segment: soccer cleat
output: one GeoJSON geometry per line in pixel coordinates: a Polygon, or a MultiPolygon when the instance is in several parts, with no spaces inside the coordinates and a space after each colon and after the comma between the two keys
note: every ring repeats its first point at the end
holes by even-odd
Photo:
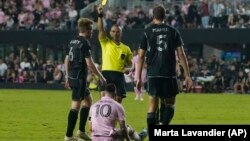
{"type": "Polygon", "coordinates": [[[81,139],[88,140],[92,140],[92,138],[85,132],[83,132],[79,130],[77,132],[77,137],[81,139]]]}
{"type": "Polygon", "coordinates": [[[64,141],[78,141],[78,138],[74,137],[69,137],[65,136],[64,139],[64,141]]]}
{"type": "Polygon", "coordinates": [[[137,96],[134,98],[135,101],[139,99],[137,96]]]}
{"type": "Polygon", "coordinates": [[[144,101],[144,100],[141,96],[140,101],[144,101]]]}
{"type": "Polygon", "coordinates": [[[138,135],[140,136],[141,140],[142,141],[148,136],[148,132],[146,128],[144,128],[138,135]]]}

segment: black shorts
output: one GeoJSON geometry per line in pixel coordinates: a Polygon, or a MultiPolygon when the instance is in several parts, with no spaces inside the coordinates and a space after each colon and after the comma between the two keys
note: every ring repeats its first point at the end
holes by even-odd
{"type": "MultiPolygon", "coordinates": [[[[126,96],[125,80],[124,75],[123,73],[114,71],[102,71],[102,73],[105,78],[107,82],[108,85],[108,83],[112,83],[116,86],[117,94],[117,95],[123,98],[127,97],[126,96]]],[[[105,86],[101,86],[101,91],[104,91],[105,90],[105,86]]]]}
{"type": "Polygon", "coordinates": [[[70,88],[71,86],[72,94],[72,100],[80,101],[84,99],[84,97],[89,96],[90,94],[90,92],[88,88],[87,89],[87,84],[85,79],[74,79],[68,78],[69,84],[70,88]]]}
{"type": "Polygon", "coordinates": [[[170,98],[175,97],[178,93],[178,88],[177,79],[175,78],[165,78],[159,77],[155,77],[153,78],[148,78],[148,83],[147,90],[150,96],[154,97],[165,98],[170,98]]]}

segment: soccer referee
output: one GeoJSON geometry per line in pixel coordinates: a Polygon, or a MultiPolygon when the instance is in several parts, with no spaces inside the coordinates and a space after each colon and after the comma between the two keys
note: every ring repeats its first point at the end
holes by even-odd
{"type": "MultiPolygon", "coordinates": [[[[120,103],[122,102],[122,99],[126,97],[125,81],[124,74],[124,73],[128,73],[129,69],[125,69],[126,66],[130,66],[132,63],[132,57],[133,55],[129,47],[121,42],[121,36],[122,32],[120,27],[117,25],[113,25],[111,28],[110,33],[110,37],[112,38],[107,37],[103,24],[103,7],[100,5],[98,8],[98,32],[99,30],[98,37],[99,41],[101,45],[102,51],[102,73],[105,78],[106,78],[107,82],[108,83],[112,83],[116,85],[117,91],[117,95],[115,99],[120,103]]],[[[101,88],[101,95],[103,95],[104,89],[105,88],[101,88]]]]}

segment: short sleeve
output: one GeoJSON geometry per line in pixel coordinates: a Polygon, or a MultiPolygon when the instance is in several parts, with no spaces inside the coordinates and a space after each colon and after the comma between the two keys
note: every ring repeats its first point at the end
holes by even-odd
{"type": "Polygon", "coordinates": [[[118,116],[118,120],[121,121],[125,121],[125,111],[121,104],[120,103],[117,107],[118,116]]]}
{"type": "Polygon", "coordinates": [[[91,119],[92,115],[93,106],[91,106],[89,113],[89,119],[91,119]]]}
{"type": "Polygon", "coordinates": [[[84,58],[89,58],[91,55],[91,50],[90,43],[86,41],[84,42],[83,43],[83,48],[82,46],[83,50],[84,58]]]}
{"type": "Polygon", "coordinates": [[[127,60],[127,62],[131,62],[133,57],[133,54],[130,48],[128,46],[128,50],[127,57],[128,55],[127,60]]]}
{"type": "Polygon", "coordinates": [[[141,42],[139,48],[145,50],[147,50],[148,44],[148,43],[147,39],[148,41],[146,32],[144,32],[141,38],[141,42]]]}
{"type": "Polygon", "coordinates": [[[184,46],[184,44],[179,32],[176,30],[175,31],[175,48],[179,47],[184,46]]]}
{"type": "Polygon", "coordinates": [[[70,44],[68,44],[65,50],[65,55],[68,55],[70,50],[70,44]]]}
{"type": "Polygon", "coordinates": [[[102,48],[105,48],[107,43],[110,39],[106,36],[102,39],[99,39],[100,44],[102,48]]]}

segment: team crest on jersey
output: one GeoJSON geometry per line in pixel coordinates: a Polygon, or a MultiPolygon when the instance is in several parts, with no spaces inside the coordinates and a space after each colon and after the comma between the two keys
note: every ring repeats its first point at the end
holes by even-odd
{"type": "Polygon", "coordinates": [[[125,60],[123,59],[125,59],[125,54],[121,54],[121,59],[125,60]]]}

